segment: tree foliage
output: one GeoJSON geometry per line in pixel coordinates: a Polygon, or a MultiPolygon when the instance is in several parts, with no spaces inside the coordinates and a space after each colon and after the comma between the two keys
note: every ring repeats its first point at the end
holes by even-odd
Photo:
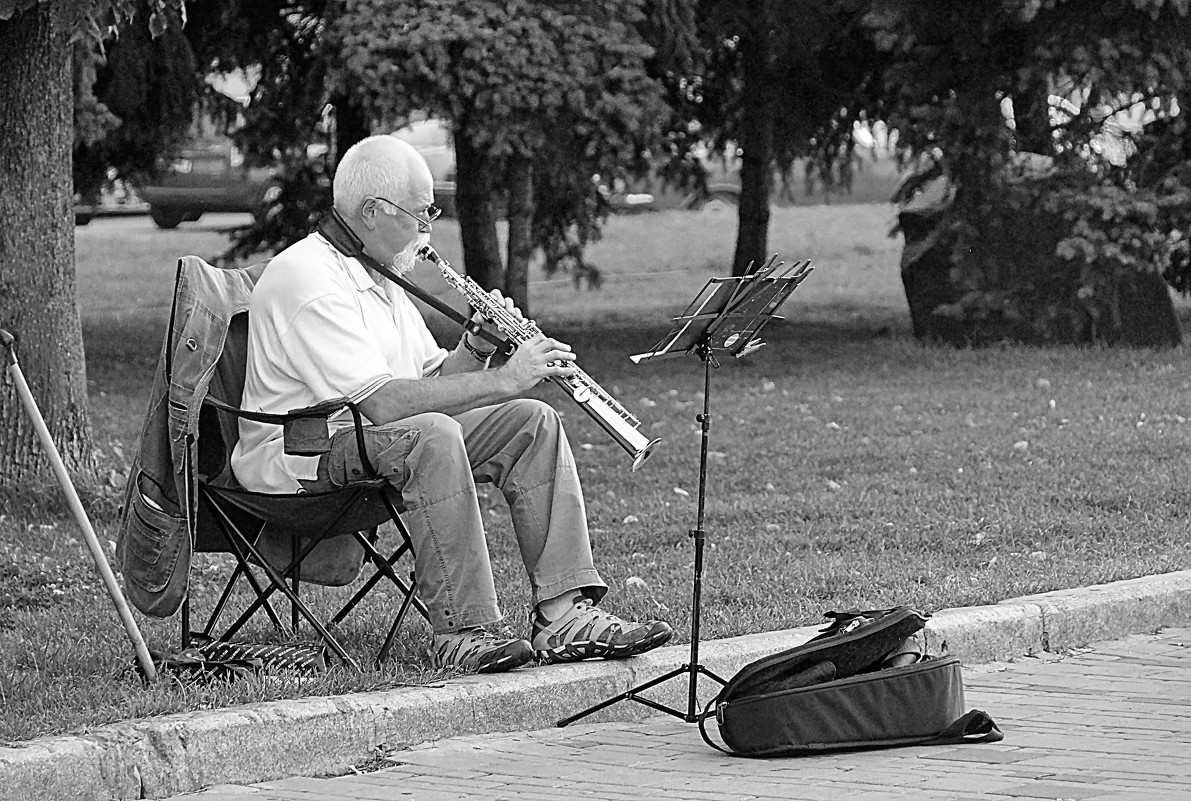
{"type": "Polygon", "coordinates": [[[1191,73],[1191,21],[1186,0],[1113,0],[1092,4],[1061,0],[1010,0],[994,4],[959,4],[938,0],[868,0],[857,3],[873,41],[884,55],[873,111],[886,115],[909,161],[927,157],[956,190],[941,225],[953,256],[956,297],[944,312],[986,329],[978,336],[1080,341],[1117,339],[1123,322],[1119,293],[1142,272],[1164,272],[1176,286],[1187,287],[1187,229],[1191,220],[1186,169],[1188,84],[1191,73]],[[1037,237],[1034,270],[1006,269],[1005,237],[1037,237]],[[1041,157],[1025,175],[1019,168],[1028,153],[1041,157]]]}
{"type": "MultiPolygon", "coordinates": [[[[138,0],[78,0],[64,3],[53,0],[0,0],[0,21],[8,21],[16,14],[39,6],[53,6],[57,24],[65,27],[78,37],[101,41],[107,34],[131,21],[137,12],[138,0]]],[[[154,35],[158,35],[168,28],[170,11],[176,11],[184,14],[183,0],[150,0],[149,8],[151,29],[154,35]]]]}
{"type": "Polygon", "coordinates": [[[776,169],[788,177],[793,160],[803,156],[828,182],[841,173],[847,179],[852,145],[850,135],[859,97],[870,73],[873,49],[857,25],[860,10],[838,2],[822,3],[809,0],[744,0],[735,4],[706,0],[698,3],[697,20],[702,57],[690,79],[679,88],[689,113],[698,123],[701,136],[713,139],[715,149],[740,148],[743,165],[740,219],[733,271],[741,275],[750,263],[765,261],[769,206],[776,169]]]}
{"type": "Polygon", "coordinates": [[[181,26],[181,14],[176,11],[163,12],[173,17],[173,24],[156,37],[150,31],[149,0],[139,0],[140,13],[100,43],[84,39],[74,44],[75,84],[75,140],[73,170],[75,191],[92,201],[108,180],[109,174],[138,183],[156,175],[160,158],[179,150],[187,141],[200,99],[202,83],[192,53],[181,26]]]}
{"type": "Polygon", "coordinates": [[[487,286],[510,285],[523,303],[528,259],[537,248],[546,252],[548,267],[574,263],[583,269],[582,246],[597,235],[605,207],[592,177],[610,177],[644,165],[642,154],[666,116],[653,66],[688,58],[692,44],[689,0],[667,0],[646,4],[631,0],[496,3],[492,0],[454,0],[418,5],[382,0],[209,0],[193,5],[185,32],[200,72],[244,70],[256,78],[235,139],[253,162],[279,164],[283,190],[271,213],[238,234],[226,257],[243,259],[261,250],[275,250],[299,239],[330,206],[329,185],[334,163],[348,145],[371,132],[395,129],[414,116],[429,114],[449,121],[455,133],[458,165],[457,198],[467,271],[487,286]],[[501,211],[510,219],[508,279],[496,243],[495,224],[501,211]],[[332,148],[328,157],[308,157],[308,145],[326,135],[332,148]],[[644,38],[659,45],[657,57],[644,38]]]}
{"type": "Polygon", "coordinates": [[[520,225],[517,214],[532,215],[528,244],[546,247],[549,256],[578,258],[582,245],[597,233],[601,207],[593,175],[616,175],[640,160],[643,149],[656,139],[663,113],[658,86],[645,69],[652,52],[635,26],[646,23],[637,0],[607,0],[598,3],[473,0],[447,0],[424,7],[378,0],[350,0],[330,31],[342,58],[337,80],[362,98],[367,111],[383,125],[395,126],[417,112],[449,120],[455,137],[458,166],[458,199],[468,271],[488,286],[502,283],[491,262],[494,230],[469,248],[468,227],[489,228],[495,220],[482,207],[493,198],[529,180],[531,198],[519,203],[509,196],[510,226],[520,225]]]}
{"type": "Polygon", "coordinates": [[[193,4],[185,33],[196,55],[199,70],[205,74],[242,71],[254,77],[248,105],[235,111],[244,118],[235,131],[235,139],[251,162],[269,165],[279,156],[303,155],[317,133],[328,98],[326,83],[327,70],[335,55],[326,48],[324,30],[337,4],[326,0],[207,0],[193,4]]]}
{"type": "Polygon", "coordinates": [[[240,72],[253,78],[247,105],[210,110],[225,123],[250,164],[275,166],[282,190],[267,213],[233,235],[233,244],[222,258],[232,260],[248,259],[262,252],[275,252],[304,237],[330,209],[330,180],[336,156],[368,132],[348,123],[355,110],[347,100],[334,94],[328,84],[329,66],[339,58],[326,39],[326,29],[342,3],[325,0],[207,0],[194,4],[185,31],[200,72],[207,74],[240,72]],[[327,148],[320,154],[311,156],[311,145],[327,148]]]}

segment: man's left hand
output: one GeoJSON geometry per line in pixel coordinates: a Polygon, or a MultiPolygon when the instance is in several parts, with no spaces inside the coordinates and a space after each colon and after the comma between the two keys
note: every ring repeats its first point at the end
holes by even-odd
{"type": "MultiPolygon", "coordinates": [[[[475,325],[479,325],[483,331],[500,339],[506,338],[495,320],[478,310],[472,315],[471,322],[475,325]]],[[[511,298],[505,297],[499,289],[495,289],[490,292],[491,297],[508,312],[508,317],[520,324],[526,320],[511,298]]],[[[489,341],[478,336],[473,337],[470,333],[466,333],[467,343],[475,350],[482,352],[491,351],[493,347],[489,341]]]]}

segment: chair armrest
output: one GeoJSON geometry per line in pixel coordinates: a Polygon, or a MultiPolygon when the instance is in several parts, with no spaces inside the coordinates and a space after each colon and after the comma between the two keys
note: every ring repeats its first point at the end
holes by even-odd
{"type": "Polygon", "coordinates": [[[283,424],[284,452],[289,455],[314,456],[326,453],[330,448],[330,438],[328,434],[327,421],[330,416],[351,405],[347,399],[342,397],[328,400],[305,408],[289,411],[283,424]]]}
{"type": "Polygon", "coordinates": [[[257,422],[283,426],[284,452],[290,455],[317,456],[328,451],[330,447],[330,438],[327,431],[327,419],[345,407],[353,408],[347,398],[335,398],[307,407],[290,411],[283,415],[249,411],[232,406],[209,395],[202,403],[212,406],[235,416],[257,422]]]}
{"type": "Polygon", "coordinates": [[[340,397],[327,400],[311,406],[288,411],[284,417],[291,418],[320,418],[325,420],[334,414],[351,405],[350,401],[344,397],[340,397]]]}

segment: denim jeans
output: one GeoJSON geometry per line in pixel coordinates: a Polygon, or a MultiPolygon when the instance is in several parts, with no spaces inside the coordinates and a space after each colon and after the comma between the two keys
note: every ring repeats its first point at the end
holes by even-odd
{"type": "MultiPolygon", "coordinates": [[[[532,604],[578,589],[597,600],[608,590],[593,565],[583,497],[573,456],[559,417],[551,406],[537,400],[519,399],[450,416],[432,412],[365,429],[365,444],[371,464],[401,492],[406,511],[402,516],[412,538],[419,596],[427,606],[435,634],[496,622],[501,618],[475,484],[488,481],[500,489],[508,504],[521,555],[533,592],[532,604]]],[[[317,480],[303,483],[308,492],[338,487],[366,477],[358,456],[354,432],[350,427],[333,435],[330,451],[320,458],[317,480]]]]}

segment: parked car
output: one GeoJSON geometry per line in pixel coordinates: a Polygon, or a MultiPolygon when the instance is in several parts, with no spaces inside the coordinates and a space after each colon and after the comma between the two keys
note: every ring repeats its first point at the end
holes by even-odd
{"type": "Polygon", "coordinates": [[[205,212],[245,212],[258,216],[264,213],[265,206],[277,197],[282,188],[270,167],[247,167],[242,155],[228,139],[195,141],[162,171],[158,180],[139,188],[138,194],[148,204],[151,218],[158,227],[170,230],[185,221],[197,221],[205,212]]]}

